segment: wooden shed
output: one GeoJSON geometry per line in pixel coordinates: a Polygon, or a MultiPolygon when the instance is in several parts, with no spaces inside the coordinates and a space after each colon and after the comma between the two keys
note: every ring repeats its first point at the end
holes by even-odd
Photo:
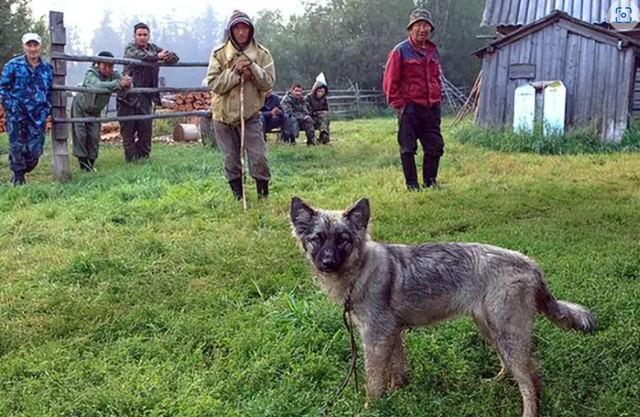
{"type": "Polygon", "coordinates": [[[614,142],[620,141],[627,126],[629,115],[633,105],[636,59],[636,55],[640,42],[617,32],[580,20],[562,11],[556,10],[538,20],[514,30],[474,53],[483,60],[483,72],[477,123],[482,126],[499,128],[512,125],[515,89],[522,84],[558,80],[565,84],[567,92],[566,124],[568,128],[589,126],[597,128],[603,140],[614,142]]]}

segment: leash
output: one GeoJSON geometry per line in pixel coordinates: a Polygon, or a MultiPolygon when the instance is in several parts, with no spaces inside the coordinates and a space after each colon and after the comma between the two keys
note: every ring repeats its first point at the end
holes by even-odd
{"type": "Polygon", "coordinates": [[[343,307],[343,322],[349,333],[350,351],[350,364],[348,372],[343,382],[340,387],[332,396],[328,401],[323,411],[323,417],[329,417],[331,409],[340,395],[344,392],[352,376],[354,380],[354,392],[357,396],[358,388],[357,368],[358,350],[354,335],[353,325],[351,317],[352,305],[351,298],[351,294],[353,290],[353,285],[348,294],[343,307]]]}

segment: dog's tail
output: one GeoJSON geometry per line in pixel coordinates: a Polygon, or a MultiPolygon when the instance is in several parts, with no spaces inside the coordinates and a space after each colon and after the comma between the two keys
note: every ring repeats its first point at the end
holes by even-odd
{"type": "Polygon", "coordinates": [[[594,332],[596,327],[595,320],[591,311],[587,308],[578,304],[557,300],[551,293],[547,284],[539,271],[539,285],[536,297],[538,311],[544,314],[554,323],[564,329],[571,330],[571,329],[583,332],[594,332]]]}

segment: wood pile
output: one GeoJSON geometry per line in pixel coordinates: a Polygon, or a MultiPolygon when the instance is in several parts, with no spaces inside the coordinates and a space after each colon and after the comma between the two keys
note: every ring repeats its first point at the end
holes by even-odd
{"type": "Polygon", "coordinates": [[[211,106],[211,94],[207,92],[188,92],[184,93],[176,94],[175,99],[175,105],[172,107],[172,111],[181,112],[188,111],[205,110],[209,110],[211,106]]]}
{"type": "Polygon", "coordinates": [[[4,110],[0,104],[0,133],[4,133],[6,131],[5,124],[4,110]]]}
{"type": "Polygon", "coordinates": [[[120,134],[119,123],[115,122],[109,123],[101,123],[101,141],[108,142],[116,142],[121,140],[120,134]]]}

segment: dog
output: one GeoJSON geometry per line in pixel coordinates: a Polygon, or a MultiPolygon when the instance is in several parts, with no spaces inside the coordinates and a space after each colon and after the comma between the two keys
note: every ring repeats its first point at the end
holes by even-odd
{"type": "Polygon", "coordinates": [[[293,234],[300,244],[314,273],[329,296],[348,311],[360,331],[365,357],[367,406],[386,392],[401,387],[407,382],[406,359],[402,331],[407,328],[426,325],[460,315],[467,315],[472,318],[483,337],[497,353],[502,366],[498,380],[510,375],[517,381],[523,400],[523,417],[538,417],[540,383],[533,358],[532,333],[536,313],[541,313],[558,326],[583,332],[595,331],[595,321],[591,311],[580,305],[558,300],[552,295],[540,269],[533,261],[522,254],[499,247],[476,243],[433,243],[413,246],[376,243],[369,238],[370,203],[365,197],[343,212],[316,209],[294,196],[290,205],[290,218],[293,234]]]}

